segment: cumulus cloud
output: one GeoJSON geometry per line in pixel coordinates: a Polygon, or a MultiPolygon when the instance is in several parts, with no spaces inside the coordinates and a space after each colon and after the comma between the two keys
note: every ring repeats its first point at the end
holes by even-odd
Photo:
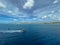
{"type": "Polygon", "coordinates": [[[42,19],[48,18],[47,17],[47,16],[43,16],[42,19]]]}
{"type": "Polygon", "coordinates": [[[13,21],[17,21],[17,19],[13,19],[13,21]]]}
{"type": "Polygon", "coordinates": [[[29,16],[25,15],[19,15],[19,18],[25,18],[26,17],[27,18],[29,16]]]}
{"type": "Polygon", "coordinates": [[[33,20],[37,20],[37,18],[33,18],[33,20]]]}
{"type": "Polygon", "coordinates": [[[51,11],[51,13],[55,13],[55,11],[51,11]]]}
{"type": "Polygon", "coordinates": [[[27,1],[23,6],[24,9],[31,9],[34,5],[34,0],[27,0],[27,1]]]}
{"type": "Polygon", "coordinates": [[[59,1],[58,0],[54,0],[53,3],[54,4],[58,3],[59,1]]]}
{"type": "Polygon", "coordinates": [[[10,10],[6,11],[9,13],[14,13],[10,10]]]}
{"type": "Polygon", "coordinates": [[[58,20],[60,21],[60,17],[58,20]]]}
{"type": "Polygon", "coordinates": [[[48,17],[52,17],[53,14],[49,14],[48,17]]]}
{"type": "Polygon", "coordinates": [[[60,12],[60,10],[57,11],[60,12]]]}
{"type": "Polygon", "coordinates": [[[18,8],[15,8],[11,10],[8,9],[6,12],[12,15],[18,15],[20,12],[18,8]]]}
{"type": "Polygon", "coordinates": [[[6,5],[1,2],[0,3],[0,7],[2,8],[6,8],[6,5]]]}
{"type": "Polygon", "coordinates": [[[6,13],[9,14],[10,14],[10,16],[16,15],[15,11],[11,10],[7,10],[6,13]]]}

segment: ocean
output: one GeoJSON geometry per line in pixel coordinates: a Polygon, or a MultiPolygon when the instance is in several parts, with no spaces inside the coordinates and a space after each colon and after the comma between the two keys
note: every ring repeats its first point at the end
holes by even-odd
{"type": "Polygon", "coordinates": [[[0,24],[0,31],[4,31],[2,32],[0,32],[0,45],[60,45],[60,24],[0,24]],[[25,30],[27,32],[15,32],[9,33],[5,32],[5,33],[3,32],[7,30],[9,31],[14,30],[12,31],[21,30],[25,30]]]}

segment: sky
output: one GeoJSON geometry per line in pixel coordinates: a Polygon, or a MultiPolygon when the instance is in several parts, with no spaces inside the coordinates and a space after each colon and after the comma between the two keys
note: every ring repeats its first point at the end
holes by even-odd
{"type": "Polygon", "coordinates": [[[58,21],[59,23],[60,19],[60,0],[0,0],[0,23],[4,23],[17,22],[54,22],[58,21]]]}

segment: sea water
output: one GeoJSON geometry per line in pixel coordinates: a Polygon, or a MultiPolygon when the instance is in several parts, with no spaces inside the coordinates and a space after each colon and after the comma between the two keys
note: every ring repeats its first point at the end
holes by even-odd
{"type": "Polygon", "coordinates": [[[12,31],[21,30],[25,30],[27,32],[18,32],[8,33],[4,33],[0,32],[0,45],[60,45],[60,24],[0,24],[0,31],[6,31],[6,30],[10,31],[14,30],[12,31]]]}

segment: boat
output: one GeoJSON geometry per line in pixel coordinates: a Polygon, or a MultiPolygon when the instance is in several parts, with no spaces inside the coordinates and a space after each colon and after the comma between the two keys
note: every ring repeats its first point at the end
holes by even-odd
{"type": "Polygon", "coordinates": [[[26,32],[26,30],[21,30],[21,32],[26,32]]]}

